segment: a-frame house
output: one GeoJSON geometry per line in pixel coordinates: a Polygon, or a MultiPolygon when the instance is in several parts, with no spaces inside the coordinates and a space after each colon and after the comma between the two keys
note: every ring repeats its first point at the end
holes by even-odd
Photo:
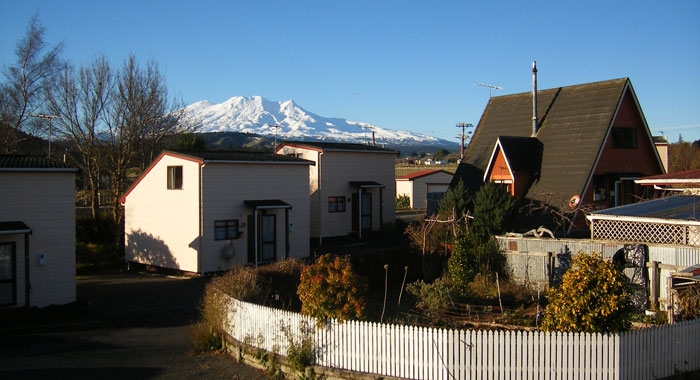
{"type": "MultiPolygon", "coordinates": [[[[536,69],[533,69],[533,92],[491,97],[452,181],[452,188],[461,180],[466,185],[473,188],[487,181],[501,182],[520,203],[520,212],[525,212],[524,202],[537,203],[539,209],[558,210],[562,213],[577,213],[632,203],[641,198],[642,188],[633,181],[638,178],[664,173],[664,168],[630,80],[625,78],[536,91],[536,69]]],[[[522,229],[539,227],[543,220],[523,217],[522,229]]],[[[575,220],[583,221],[582,215],[575,215],[575,220]]],[[[586,227],[574,224],[566,228],[586,227]]]]}

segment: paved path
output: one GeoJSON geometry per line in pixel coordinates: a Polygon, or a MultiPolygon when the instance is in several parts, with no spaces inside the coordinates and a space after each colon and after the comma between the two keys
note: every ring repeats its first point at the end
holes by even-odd
{"type": "Polygon", "coordinates": [[[190,336],[190,325],[197,317],[197,308],[204,286],[204,280],[200,278],[179,278],[129,273],[86,277],[78,279],[77,292],[78,302],[72,305],[35,310],[0,310],[0,379],[191,379],[264,379],[263,373],[238,363],[228,355],[215,353],[193,354],[190,336]]]}

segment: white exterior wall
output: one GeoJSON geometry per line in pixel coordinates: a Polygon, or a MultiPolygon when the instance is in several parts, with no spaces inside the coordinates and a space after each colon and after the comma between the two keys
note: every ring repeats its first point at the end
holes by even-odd
{"type": "Polygon", "coordinates": [[[165,155],[151,169],[128,195],[125,204],[125,260],[191,272],[198,272],[198,245],[200,233],[199,200],[200,191],[199,186],[200,167],[199,163],[165,155]],[[167,190],[167,166],[183,166],[183,189],[167,190]]]}
{"type": "MultiPolygon", "coordinates": [[[[41,307],[71,303],[76,301],[75,264],[75,171],[20,171],[16,172],[0,172],[0,221],[23,221],[32,231],[29,237],[30,306],[41,307]],[[38,254],[45,253],[46,261],[45,265],[39,265],[38,254]]],[[[0,242],[16,242],[16,256],[17,306],[25,306],[25,272],[24,259],[25,247],[23,234],[11,235],[0,235],[0,242]]]]}
{"type": "Polygon", "coordinates": [[[452,175],[444,172],[437,172],[435,173],[420,177],[413,180],[413,189],[412,208],[419,209],[427,209],[427,192],[446,192],[452,179],[452,175]]]}
{"type": "Polygon", "coordinates": [[[314,165],[308,165],[308,169],[309,184],[308,188],[309,202],[309,231],[310,237],[319,237],[320,233],[319,229],[320,225],[320,212],[321,208],[320,197],[320,187],[319,176],[320,162],[323,155],[320,151],[312,149],[304,149],[295,147],[285,146],[277,153],[283,155],[290,155],[314,162],[314,165]]]}
{"type": "MultiPolygon", "coordinates": [[[[310,249],[309,234],[309,175],[308,164],[296,163],[252,163],[207,163],[203,170],[203,221],[202,260],[204,272],[219,271],[227,269],[234,265],[247,263],[248,247],[248,235],[254,232],[253,226],[247,225],[247,216],[253,214],[253,209],[244,205],[244,200],[264,200],[279,199],[293,206],[289,213],[289,222],[292,227],[289,232],[289,258],[303,258],[309,256],[310,249]],[[238,239],[214,240],[214,220],[238,219],[239,229],[242,234],[238,239]],[[223,251],[230,246],[234,251],[233,259],[224,258],[223,251]]],[[[276,256],[279,261],[285,259],[285,228],[285,209],[273,209],[265,212],[276,215],[276,256]]]]}
{"type": "Polygon", "coordinates": [[[414,190],[413,181],[409,180],[396,180],[396,193],[397,197],[402,196],[408,196],[410,200],[410,208],[415,208],[414,203],[414,190]]]}
{"type": "MultiPolygon", "coordinates": [[[[284,155],[293,154],[307,160],[314,161],[315,165],[309,168],[311,220],[310,232],[312,237],[316,238],[342,236],[348,235],[352,230],[352,208],[357,206],[352,203],[352,195],[358,191],[352,188],[349,183],[353,181],[374,181],[385,186],[382,190],[383,204],[383,224],[391,224],[395,223],[395,202],[396,194],[395,171],[395,155],[387,152],[377,152],[360,150],[356,151],[348,150],[344,151],[328,149],[322,152],[318,149],[313,149],[291,146],[285,146],[277,153],[284,155]],[[346,212],[328,213],[328,199],[332,196],[346,196],[346,212]]],[[[380,212],[381,202],[379,189],[367,189],[363,191],[372,193],[372,231],[380,230],[380,212]]]]}
{"type": "Polygon", "coordinates": [[[396,192],[397,196],[408,195],[410,199],[410,207],[413,209],[427,209],[427,194],[430,192],[447,192],[453,175],[445,172],[439,171],[433,173],[424,175],[417,178],[409,179],[396,179],[396,192]]]}

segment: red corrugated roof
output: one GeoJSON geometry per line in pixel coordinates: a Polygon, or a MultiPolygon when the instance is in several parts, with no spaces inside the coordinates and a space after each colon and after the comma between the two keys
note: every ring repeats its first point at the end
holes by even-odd
{"type": "Polygon", "coordinates": [[[434,174],[441,172],[445,173],[449,175],[453,175],[450,173],[444,170],[422,170],[424,171],[419,171],[400,176],[395,179],[404,180],[413,180],[422,177],[434,174]]]}

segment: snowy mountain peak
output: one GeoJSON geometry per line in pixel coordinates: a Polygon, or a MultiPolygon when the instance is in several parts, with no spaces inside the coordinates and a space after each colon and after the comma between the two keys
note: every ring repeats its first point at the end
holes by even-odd
{"type": "Polygon", "coordinates": [[[368,123],[351,121],[345,119],[323,117],[307,111],[300,107],[292,99],[280,102],[268,100],[260,96],[235,96],[221,103],[214,104],[206,100],[200,101],[185,107],[186,114],[201,123],[201,132],[240,132],[271,136],[276,135],[281,139],[304,140],[320,140],[346,142],[365,143],[372,138],[372,130],[377,143],[396,145],[444,145],[450,142],[426,135],[414,132],[385,129],[368,123]]]}

